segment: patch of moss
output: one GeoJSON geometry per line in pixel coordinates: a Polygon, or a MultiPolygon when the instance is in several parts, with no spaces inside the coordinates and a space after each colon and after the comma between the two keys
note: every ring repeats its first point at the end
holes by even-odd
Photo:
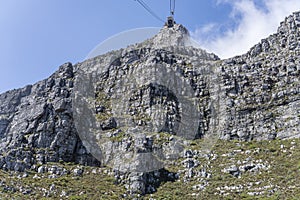
{"type": "Polygon", "coordinates": [[[172,135],[168,133],[164,132],[161,132],[157,133],[153,136],[155,136],[154,139],[154,144],[157,145],[163,145],[165,143],[169,142],[169,139],[172,135]]]}
{"type": "Polygon", "coordinates": [[[96,119],[99,121],[103,121],[107,120],[112,117],[112,115],[108,113],[99,113],[97,114],[96,115],[96,119]]]}
{"type": "Polygon", "coordinates": [[[111,116],[112,118],[112,114],[110,113],[111,109],[111,101],[109,97],[102,91],[98,91],[95,96],[95,105],[102,106],[104,107],[104,110],[102,112],[98,112],[96,115],[96,119],[99,121],[103,121],[108,120],[111,116]]]}
{"type": "Polygon", "coordinates": [[[126,137],[128,137],[128,133],[127,135],[126,133],[122,131],[113,136],[109,138],[111,141],[116,142],[120,142],[126,137]]]}

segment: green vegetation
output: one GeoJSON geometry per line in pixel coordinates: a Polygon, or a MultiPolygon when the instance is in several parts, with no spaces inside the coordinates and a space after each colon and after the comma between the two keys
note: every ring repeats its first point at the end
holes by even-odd
{"type": "Polygon", "coordinates": [[[95,102],[96,105],[101,106],[104,108],[103,111],[96,114],[96,119],[99,121],[103,121],[108,120],[111,116],[112,118],[112,114],[110,113],[111,109],[111,101],[110,99],[104,92],[100,91],[96,93],[96,97],[95,102]]]}
{"type": "Polygon", "coordinates": [[[99,113],[97,114],[96,115],[96,119],[99,121],[103,121],[107,120],[112,117],[112,115],[108,113],[99,113]]]}
{"type": "Polygon", "coordinates": [[[122,131],[118,133],[110,138],[109,139],[113,142],[121,142],[124,138],[128,136],[129,135],[122,131]]]}
{"type": "MultiPolygon", "coordinates": [[[[203,182],[196,178],[191,178],[188,182],[184,182],[182,177],[175,183],[168,182],[161,186],[155,194],[146,196],[156,199],[250,199],[266,199],[270,200],[277,199],[299,199],[300,195],[300,139],[290,141],[292,140],[256,141],[247,142],[233,141],[218,141],[214,147],[212,153],[218,156],[214,159],[200,158],[196,159],[201,162],[200,166],[209,166],[212,177],[202,179],[208,182],[208,186],[202,190],[197,190],[192,187],[203,182]],[[270,165],[269,170],[259,170],[256,172],[247,171],[242,173],[241,177],[237,178],[229,174],[222,171],[224,168],[235,164],[246,160],[249,159],[254,163],[260,161],[266,165],[270,165]],[[238,189],[225,190],[223,186],[234,187],[242,186],[243,190],[239,191],[238,189]],[[262,192],[262,194],[255,196],[251,195],[255,192],[262,192]],[[224,196],[220,195],[220,190],[226,191],[224,196]],[[251,187],[246,187],[250,185],[254,185],[251,187]],[[265,187],[266,189],[261,189],[265,187]]],[[[194,144],[197,140],[192,143],[192,149],[200,149],[201,147],[194,144]]],[[[178,167],[175,171],[184,169],[183,165],[178,162],[178,167]]],[[[174,166],[169,168],[174,169],[174,166]]]]}
{"type": "MultiPolygon", "coordinates": [[[[172,182],[166,182],[161,185],[154,194],[148,194],[141,199],[188,199],[263,199],[267,200],[288,199],[300,199],[300,139],[294,139],[292,140],[254,141],[249,142],[231,141],[218,141],[212,149],[210,156],[199,156],[194,158],[201,163],[193,170],[198,171],[204,168],[211,174],[211,177],[197,177],[185,178],[184,170],[187,168],[182,164],[185,158],[182,158],[166,166],[166,169],[173,172],[181,171],[179,180],[172,182]],[[241,176],[238,178],[228,173],[224,172],[224,168],[234,165],[240,166],[246,163],[259,163],[265,165],[268,169],[260,169],[256,171],[242,171],[241,176]],[[200,185],[206,183],[205,187],[200,189],[194,186],[200,185]],[[260,194],[252,196],[255,192],[260,194]]],[[[38,174],[33,171],[27,171],[28,177],[22,177],[23,173],[18,174],[13,172],[0,171],[0,199],[6,199],[101,199],[123,199],[122,195],[127,192],[123,184],[115,184],[115,180],[111,173],[109,168],[83,167],[84,171],[83,175],[77,176],[73,175],[73,170],[79,167],[73,163],[50,163],[49,166],[55,165],[67,169],[71,173],[53,178],[49,177],[50,173],[38,174]],[[18,188],[23,188],[23,191],[17,190],[15,191],[7,189],[7,186],[18,188]],[[31,191],[29,194],[23,194],[27,189],[31,191]],[[67,195],[61,197],[64,192],[67,195]],[[49,189],[54,186],[52,190],[49,189]]],[[[192,142],[186,148],[195,151],[201,151],[201,139],[192,142]]],[[[155,139],[157,143],[166,143],[170,135],[161,133],[159,138],[155,139]]],[[[113,138],[117,141],[126,136],[123,132],[121,132],[113,138]]]]}
{"type": "Polygon", "coordinates": [[[74,199],[121,199],[120,195],[125,193],[125,189],[120,185],[116,185],[113,176],[102,172],[108,169],[99,168],[84,167],[84,174],[81,176],[76,176],[71,172],[77,165],[73,164],[63,165],[56,163],[54,164],[69,170],[71,173],[55,178],[49,178],[49,173],[37,174],[38,178],[33,178],[36,172],[31,171],[27,171],[28,177],[21,178],[17,174],[10,172],[0,171],[1,182],[5,185],[16,188],[22,187],[25,191],[27,189],[31,190],[30,194],[24,195],[22,191],[8,191],[4,189],[7,186],[0,186],[0,199],[74,199]]]}
{"type": "Polygon", "coordinates": [[[111,108],[111,104],[110,99],[104,92],[100,91],[96,93],[96,100],[95,98],[96,104],[97,104],[101,105],[108,109],[109,108],[111,108]]]}
{"type": "Polygon", "coordinates": [[[159,145],[163,145],[163,144],[168,142],[170,137],[172,136],[168,133],[162,132],[159,133],[156,133],[154,139],[154,144],[159,145]]]}

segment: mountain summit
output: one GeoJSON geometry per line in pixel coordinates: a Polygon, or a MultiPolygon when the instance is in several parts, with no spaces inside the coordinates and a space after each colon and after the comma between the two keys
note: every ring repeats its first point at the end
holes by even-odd
{"type": "Polygon", "coordinates": [[[172,27],[164,26],[156,36],[152,39],[153,43],[153,48],[159,48],[173,46],[189,46],[191,45],[189,33],[188,31],[183,25],[179,24],[174,24],[174,26],[172,27]]]}

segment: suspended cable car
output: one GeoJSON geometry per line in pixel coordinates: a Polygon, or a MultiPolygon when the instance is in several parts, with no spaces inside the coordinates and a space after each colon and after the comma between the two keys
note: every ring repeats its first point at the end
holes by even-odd
{"type": "MultiPolygon", "coordinates": [[[[175,0],[170,0],[170,15],[167,19],[167,22],[164,24],[170,28],[173,27],[176,22],[174,21],[175,5],[175,0]]],[[[134,0],[136,1],[146,10],[154,17],[160,21],[164,22],[163,21],[154,11],[151,10],[151,9],[143,0],[134,0]]]]}
{"type": "Polygon", "coordinates": [[[173,27],[176,22],[174,21],[175,5],[175,0],[170,0],[170,15],[167,19],[167,25],[169,28],[173,27]]]}

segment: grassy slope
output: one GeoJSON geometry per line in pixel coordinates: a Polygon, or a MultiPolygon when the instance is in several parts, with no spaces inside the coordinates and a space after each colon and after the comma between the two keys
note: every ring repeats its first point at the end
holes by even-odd
{"type": "MultiPolygon", "coordinates": [[[[175,184],[171,183],[167,183],[160,187],[157,193],[151,196],[156,199],[296,199],[300,199],[300,141],[299,140],[269,141],[255,142],[219,141],[214,148],[213,153],[218,156],[214,159],[199,159],[200,162],[211,169],[212,177],[207,179],[208,185],[203,191],[194,190],[192,186],[199,181],[191,179],[191,181],[186,183],[178,182],[175,184]],[[259,170],[255,172],[246,171],[238,178],[221,171],[226,167],[233,165],[243,165],[239,163],[248,159],[251,162],[263,163],[271,167],[267,170],[259,170]],[[251,196],[247,193],[262,191],[263,186],[267,188],[265,193],[258,196],[251,196]],[[221,188],[225,192],[221,197],[220,192],[217,188],[221,188]],[[224,189],[224,186],[230,186],[228,190],[224,189]],[[267,192],[272,189],[274,192],[267,192]],[[244,188],[239,191],[240,187],[244,188]]],[[[200,147],[195,146],[192,148],[196,149],[200,147]]]]}
{"type": "MultiPolygon", "coordinates": [[[[164,199],[240,199],[300,199],[300,139],[295,140],[251,142],[227,141],[219,141],[212,150],[212,156],[208,158],[201,157],[195,158],[201,163],[194,171],[201,170],[204,166],[212,176],[208,178],[194,177],[185,182],[184,173],[181,173],[179,181],[163,183],[156,193],[151,195],[147,195],[143,198],[164,199]],[[240,166],[244,162],[260,163],[270,167],[268,170],[261,169],[256,172],[247,171],[237,178],[223,171],[223,169],[232,165],[240,166]],[[202,183],[208,183],[204,190],[193,187],[202,183]],[[265,191],[257,196],[251,196],[251,192],[261,192],[265,191]]],[[[104,199],[121,199],[121,195],[127,192],[123,185],[116,185],[111,170],[104,168],[98,168],[84,167],[84,172],[82,176],[74,176],[72,170],[78,166],[71,163],[53,163],[51,164],[68,169],[72,173],[56,178],[48,178],[48,173],[38,174],[41,178],[33,178],[36,172],[28,171],[28,177],[20,178],[24,173],[18,174],[10,172],[0,171],[0,199],[104,199]],[[31,190],[30,194],[22,194],[25,189],[31,190]],[[14,187],[16,191],[7,189],[7,186],[14,187]],[[45,196],[53,184],[54,189],[45,196]],[[66,196],[60,197],[64,192],[66,196]],[[23,187],[23,191],[19,190],[23,187]]],[[[174,165],[166,166],[171,171],[185,170],[184,165],[179,161],[174,165]]],[[[197,141],[187,148],[195,150],[200,149],[197,141]]]]}

